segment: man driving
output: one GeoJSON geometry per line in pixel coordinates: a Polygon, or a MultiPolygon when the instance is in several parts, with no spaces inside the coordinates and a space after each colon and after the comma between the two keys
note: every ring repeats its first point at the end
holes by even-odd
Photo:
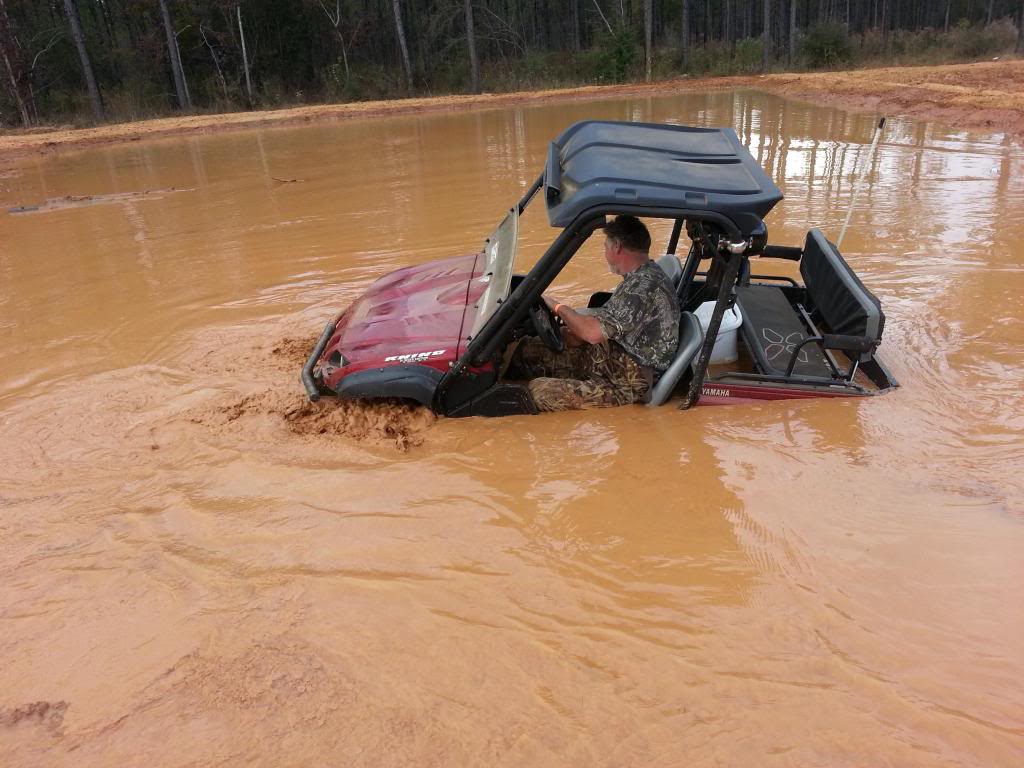
{"type": "Polygon", "coordinates": [[[649,258],[651,238],[646,226],[636,217],[620,215],[604,227],[605,235],[604,252],[610,271],[624,278],[603,306],[583,313],[546,294],[543,298],[551,312],[562,321],[566,348],[561,354],[551,351],[536,337],[524,339],[512,357],[507,374],[509,379],[525,379],[538,411],[551,411],[614,406],[640,402],[651,388],[655,376],[669,366],[678,346],[680,309],[673,285],[663,270],[649,258]]]}

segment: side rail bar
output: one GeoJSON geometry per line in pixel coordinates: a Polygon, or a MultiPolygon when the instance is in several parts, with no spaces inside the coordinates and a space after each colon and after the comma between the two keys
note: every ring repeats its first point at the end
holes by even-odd
{"type": "Polygon", "coordinates": [[[748,277],[752,280],[766,280],[784,282],[793,287],[800,287],[796,280],[787,276],[782,276],[758,274],[752,274],[748,277]]]}
{"type": "Polygon", "coordinates": [[[711,382],[747,381],[757,384],[778,384],[788,388],[792,387],[850,391],[859,395],[871,395],[876,393],[853,382],[817,376],[805,376],[795,375],[791,376],[738,372],[730,372],[707,380],[711,382]]]}
{"type": "Polygon", "coordinates": [[[530,202],[533,197],[543,184],[544,174],[542,173],[528,189],[517,204],[518,212],[521,215],[530,202]]]}
{"type": "MultiPolygon", "coordinates": [[[[803,339],[800,343],[796,345],[791,355],[786,372],[786,377],[792,376],[800,352],[804,346],[810,343],[818,343],[823,350],[833,349],[848,352],[869,353],[874,351],[876,345],[871,341],[863,337],[834,334],[821,334],[803,339]]],[[[846,375],[847,380],[851,381],[857,369],[857,361],[855,360],[846,375]]]]}
{"type": "Polygon", "coordinates": [[[729,236],[740,238],[739,230],[733,222],[722,214],[684,210],[638,207],[623,205],[602,205],[583,211],[572,224],[563,229],[528,274],[484,326],[476,338],[470,340],[463,355],[449,371],[442,381],[440,389],[445,388],[452,377],[460,374],[472,364],[481,364],[493,355],[504,341],[504,331],[524,318],[531,303],[539,299],[542,292],[549,285],[592,232],[605,224],[605,215],[622,213],[659,218],[676,218],[697,217],[719,223],[729,236]]]}
{"type": "Polygon", "coordinates": [[[304,366],[301,373],[301,380],[306,391],[308,399],[312,402],[317,402],[320,398],[320,392],[313,377],[313,369],[334,332],[337,325],[337,320],[331,320],[326,326],[304,366]]]}
{"type": "Polygon", "coordinates": [[[776,258],[794,261],[800,261],[803,254],[803,249],[798,247],[771,245],[766,245],[760,255],[763,257],[776,258]]]}

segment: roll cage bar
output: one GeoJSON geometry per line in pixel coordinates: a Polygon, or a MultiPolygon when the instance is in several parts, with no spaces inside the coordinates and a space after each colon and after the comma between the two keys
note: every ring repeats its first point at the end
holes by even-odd
{"type": "MultiPolygon", "coordinates": [[[[532,306],[594,231],[604,225],[607,215],[623,214],[675,220],[667,252],[675,253],[684,219],[716,223],[729,239],[729,252],[722,273],[715,306],[697,361],[687,396],[681,408],[685,409],[694,405],[699,397],[714,344],[743,260],[749,256],[753,238],[745,239],[740,229],[732,219],[718,212],[697,209],[636,206],[619,203],[594,206],[580,213],[573,222],[562,230],[529,272],[474,338],[470,340],[463,355],[453,364],[438,383],[435,400],[440,403],[451,383],[469,369],[483,365],[494,357],[509,335],[523,320],[532,306]]],[[[543,172],[528,189],[516,205],[521,215],[544,184],[543,172]]]]}

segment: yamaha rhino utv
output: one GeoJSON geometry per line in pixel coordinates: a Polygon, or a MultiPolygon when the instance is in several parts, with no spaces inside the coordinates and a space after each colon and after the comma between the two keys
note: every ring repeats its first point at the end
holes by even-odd
{"type": "MultiPolygon", "coordinates": [[[[537,412],[526,385],[499,377],[506,349],[524,335],[536,335],[554,351],[562,348],[561,329],[540,297],[586,241],[611,216],[623,214],[674,221],[665,255],[657,261],[674,282],[682,310],[679,343],[673,362],[648,393],[649,405],[662,405],[677,391],[683,395],[680,407],[759,400],[874,395],[898,385],[876,355],[885,320],[879,301],[861,282],[834,245],[817,228],[809,231],[802,247],[768,246],[764,218],[784,196],[741,144],[733,130],[633,123],[587,121],[572,125],[550,144],[544,170],[476,253],[397,270],[375,281],[357,301],[328,323],[300,374],[310,401],[329,393],[343,399],[399,398],[418,402],[445,416],[496,416],[537,412]],[[540,196],[551,225],[561,230],[527,275],[513,274],[520,215],[540,196]],[[743,320],[739,332],[744,352],[735,364],[708,368],[724,314],[735,306],[743,320]],[[798,261],[803,285],[788,277],[752,273],[752,258],[798,261]],[[715,302],[705,330],[693,312],[704,302],[715,302]],[[682,261],[675,253],[684,229],[692,244],[682,261]]],[[[593,294],[589,306],[598,308],[611,294],[593,294]]]]}

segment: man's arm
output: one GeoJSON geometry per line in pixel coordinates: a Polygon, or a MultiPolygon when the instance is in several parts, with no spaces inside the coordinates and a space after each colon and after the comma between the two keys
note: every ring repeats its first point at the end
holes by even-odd
{"type": "Polygon", "coordinates": [[[569,332],[586,343],[597,344],[606,341],[604,331],[598,318],[592,315],[584,315],[577,312],[570,307],[545,294],[542,298],[554,314],[562,321],[569,332]]]}

